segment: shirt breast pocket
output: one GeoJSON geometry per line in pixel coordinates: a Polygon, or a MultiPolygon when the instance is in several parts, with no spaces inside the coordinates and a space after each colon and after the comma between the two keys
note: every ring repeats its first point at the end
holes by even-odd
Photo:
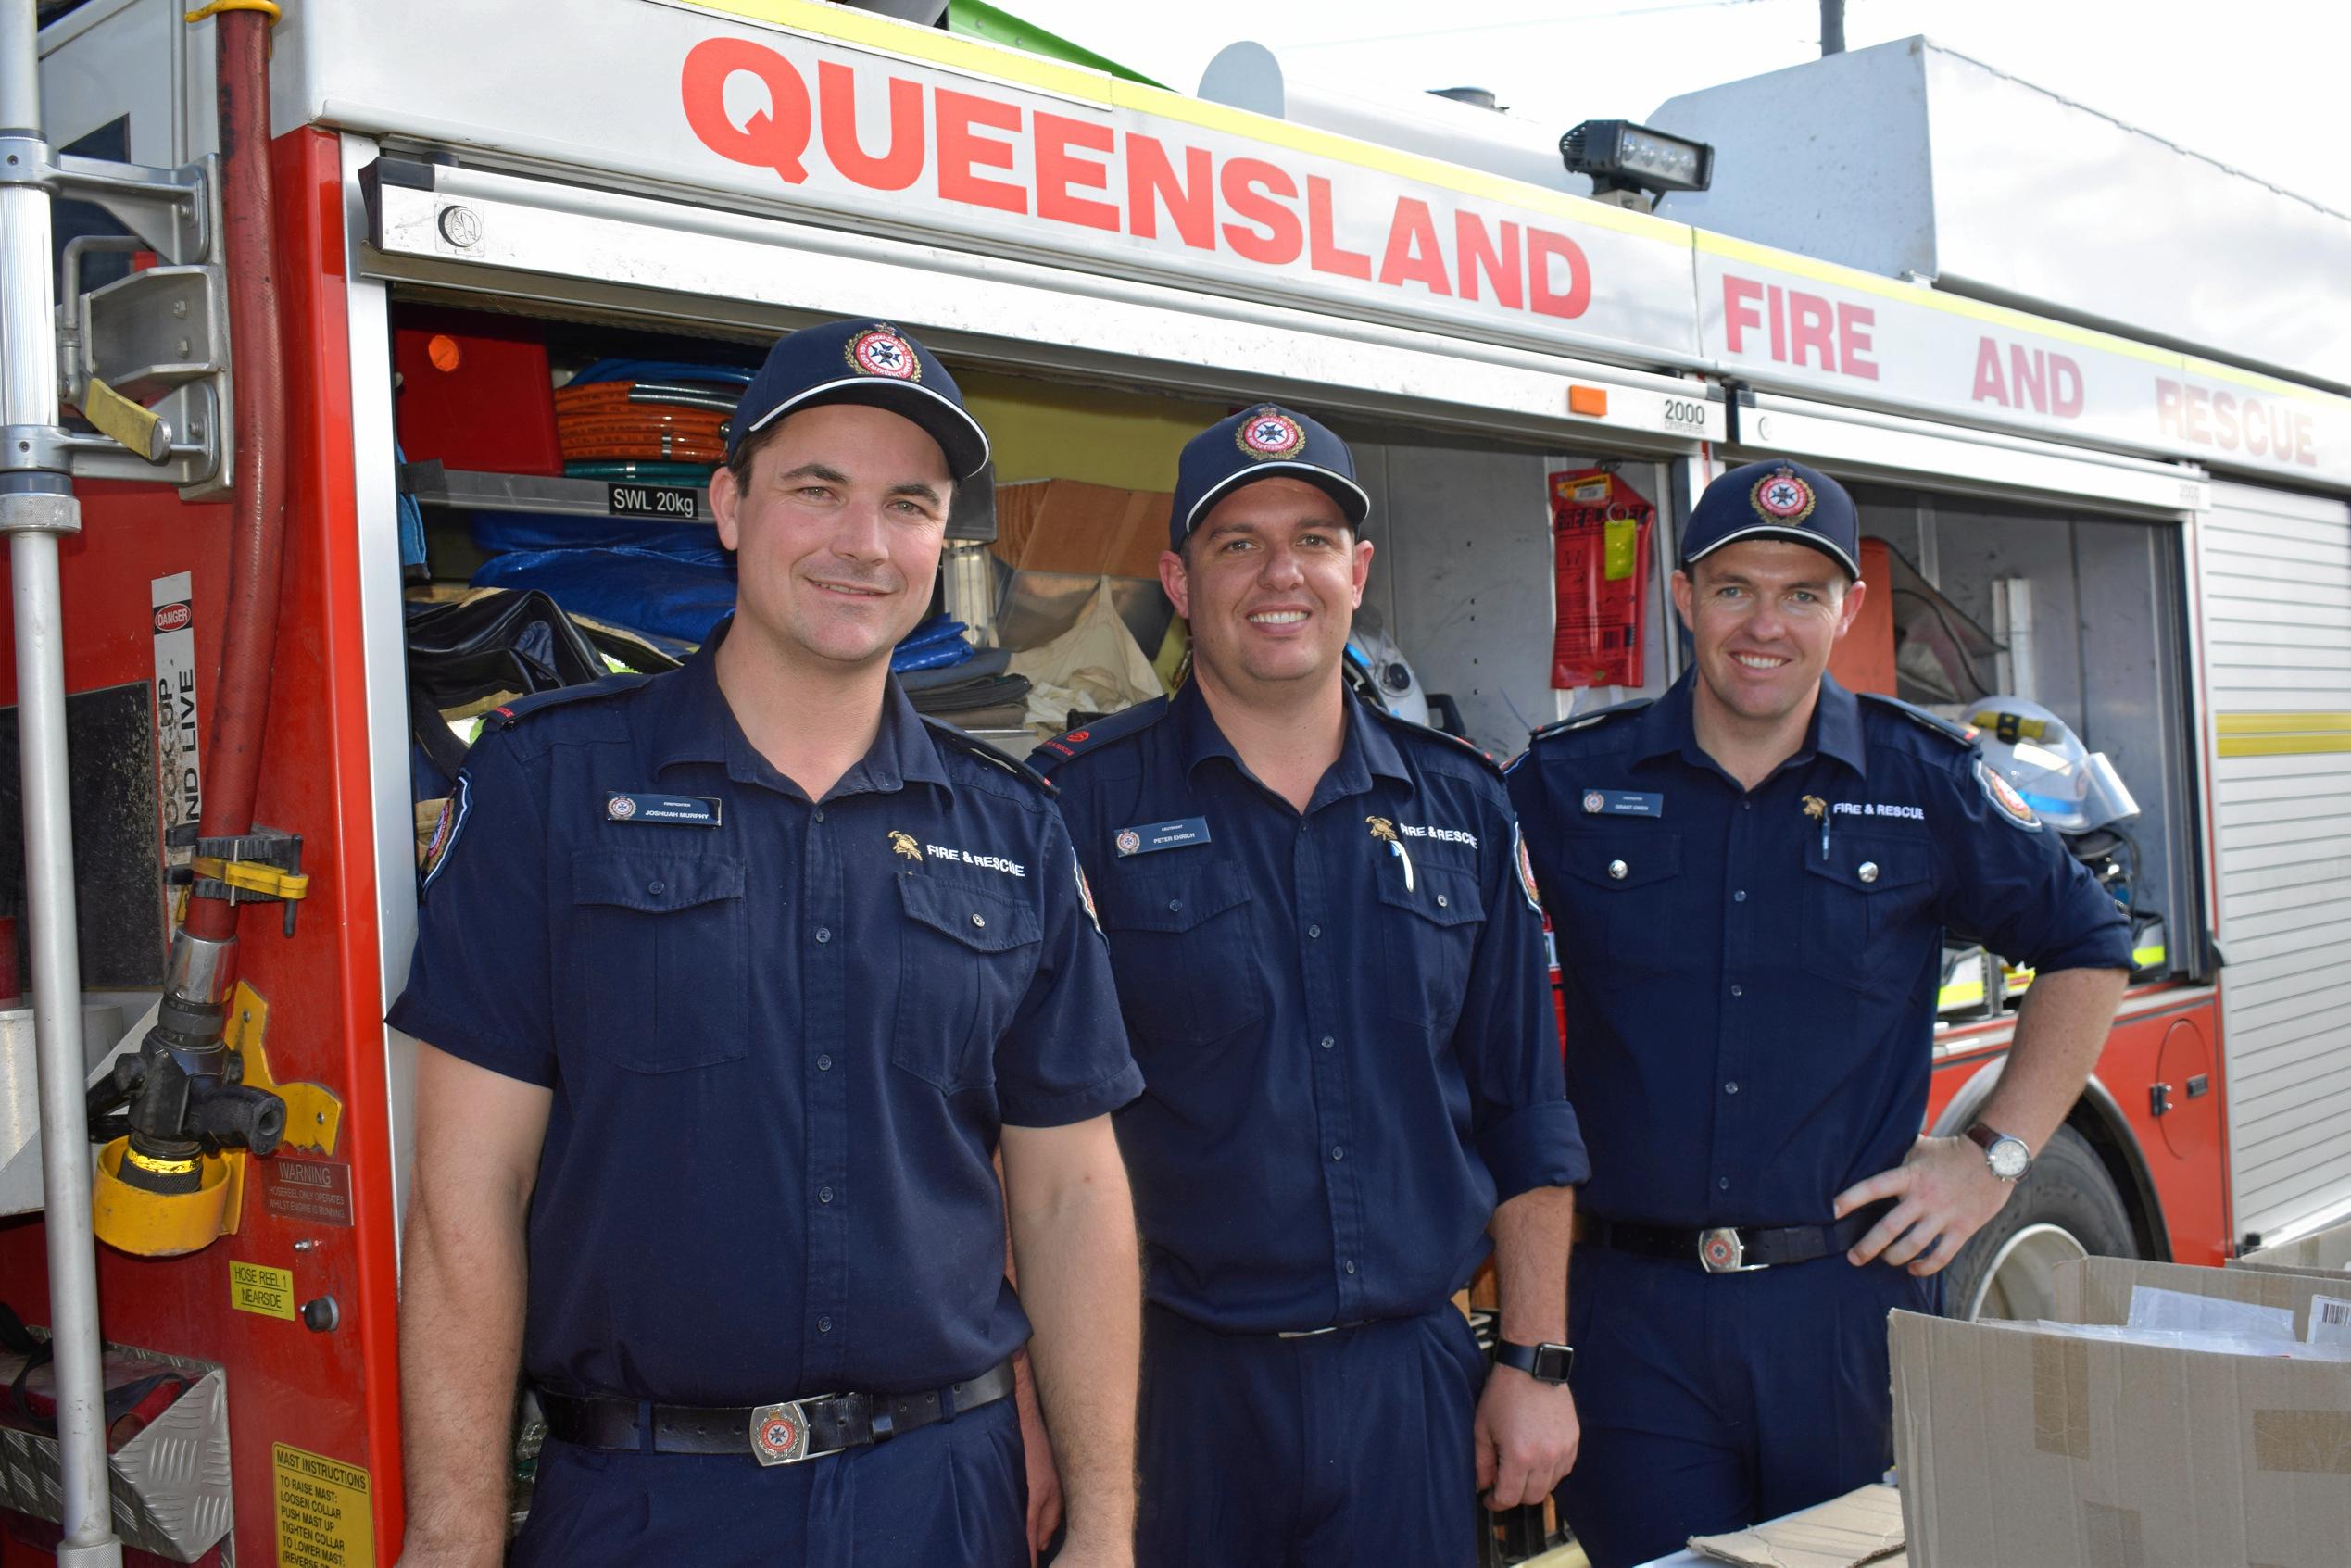
{"type": "Polygon", "coordinates": [[[1676,939],[1673,901],[1682,873],[1679,835],[1661,831],[1565,834],[1557,861],[1571,882],[1563,891],[1571,907],[1551,911],[1562,967],[1598,986],[1653,980],[1668,973],[1687,951],[1676,939]]]}
{"type": "Polygon", "coordinates": [[[994,1043],[1011,1024],[1029,985],[1041,951],[1040,922],[1033,906],[1020,898],[946,878],[910,872],[897,877],[903,921],[900,975],[891,1053],[892,1064],[951,1094],[994,1084],[994,1043]]]}
{"type": "Polygon", "coordinates": [[[748,1053],[747,948],[744,861],[731,855],[583,850],[572,855],[571,929],[562,935],[569,953],[563,1038],[579,1040],[598,1057],[634,1073],[663,1073],[735,1060],[748,1053]]]}
{"type": "Polygon", "coordinates": [[[1808,972],[1865,994],[1917,970],[1920,954],[1890,950],[1887,945],[1913,927],[1931,889],[1931,847],[1925,842],[1836,832],[1825,859],[1808,836],[1804,857],[1802,960],[1808,972]]]}
{"type": "Polygon", "coordinates": [[[1227,1036],[1261,1019],[1267,1010],[1249,887],[1236,867],[1210,863],[1187,872],[1147,875],[1114,872],[1096,892],[1101,923],[1110,946],[1121,1008],[1131,1036],[1139,1043],[1202,1044],[1227,1036]]]}
{"type": "Polygon", "coordinates": [[[1401,874],[1383,874],[1375,879],[1384,965],[1378,985],[1389,1011],[1430,1033],[1432,1047],[1447,1042],[1463,1006],[1485,912],[1475,870],[1419,865],[1413,888],[1406,890],[1401,874]]]}

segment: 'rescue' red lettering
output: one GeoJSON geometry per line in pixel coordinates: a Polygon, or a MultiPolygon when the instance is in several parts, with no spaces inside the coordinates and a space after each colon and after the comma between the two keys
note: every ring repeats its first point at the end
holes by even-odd
{"type": "Polygon", "coordinates": [[[2079,418],[2084,407],[2084,383],[2079,365],[2068,357],[2046,350],[2008,344],[2004,370],[2003,345],[1990,336],[1980,337],[1971,396],[1973,400],[2068,419],[2079,418]]]}
{"type": "Polygon", "coordinates": [[[2158,424],[2166,436],[2189,445],[2314,468],[2319,462],[2313,415],[2284,402],[2235,394],[2158,377],[2155,383],[2158,424]]]}
{"type": "MultiPolygon", "coordinates": [[[[1572,320],[1590,310],[1596,288],[1589,256],[1576,239],[1467,206],[1312,170],[1303,157],[1230,156],[1090,118],[833,59],[803,66],[763,42],[720,36],[694,45],[684,61],[679,86],[687,126],[709,150],[731,162],[771,170],[786,185],[842,185],[875,192],[933,191],[943,202],[1172,245],[1266,268],[1295,268],[1371,287],[1490,304],[1500,309],[1572,320]]],[[[1875,376],[1867,361],[1870,312],[1806,295],[1794,296],[1804,327],[1803,355],[1846,374],[1875,376]]]]}
{"type": "Polygon", "coordinates": [[[1727,273],[1722,280],[1726,350],[1732,355],[1753,355],[1749,337],[1760,329],[1765,338],[1764,351],[1770,359],[1800,369],[1813,369],[1856,379],[1876,381],[1880,371],[1874,357],[1875,311],[1869,307],[1727,273]]]}

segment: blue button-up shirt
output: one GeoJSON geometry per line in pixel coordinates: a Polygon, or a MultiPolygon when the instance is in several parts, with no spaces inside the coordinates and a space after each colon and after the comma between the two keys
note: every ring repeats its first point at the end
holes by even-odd
{"type": "Polygon", "coordinates": [[[427,886],[409,979],[389,1022],[444,1051],[555,1092],[530,1221],[525,1370],[547,1386],[723,1407],[848,1389],[890,1392],[939,1386],[980,1373],[1023,1344],[1028,1325],[1004,1276],[1003,1210],[991,1160],[1001,1123],[1054,1126],[1105,1113],[1138,1091],[1105,958],[1061,818],[1037,781],[930,731],[892,682],[874,746],[816,803],[749,746],[715,680],[710,645],[678,673],[529,698],[472,748],[458,799],[464,813],[427,886]]]}
{"type": "Polygon", "coordinates": [[[1449,738],[1388,719],[1351,700],[1343,749],[1301,813],[1250,774],[1194,685],[1045,746],[1031,760],[1050,772],[1100,905],[1124,1014],[1147,1087],[1114,1121],[1135,1192],[1152,1300],[1230,1332],[1301,1329],[1419,1312],[1444,1302],[1490,1249],[1485,1230],[1498,1201],[1587,1173],[1576,1117],[1564,1097],[1536,905],[1516,867],[1514,822],[1498,776],[1483,758],[1449,738]]]}
{"type": "Polygon", "coordinates": [[[1508,776],[1554,930],[1565,1007],[1567,1084],[1584,1115],[1595,1172],[1583,1198],[1591,1211],[1616,1220],[1681,1226],[1828,1223],[1840,1190],[1900,1162],[1921,1128],[1927,1101],[1942,930],[1952,928],[2038,969],[2130,966],[2127,922],[2054,832],[2003,810],[1971,746],[1892,705],[1857,699],[1827,679],[1804,746],[1750,792],[1701,751],[1693,732],[1691,675],[1653,705],[1540,733],[1508,776]]]}

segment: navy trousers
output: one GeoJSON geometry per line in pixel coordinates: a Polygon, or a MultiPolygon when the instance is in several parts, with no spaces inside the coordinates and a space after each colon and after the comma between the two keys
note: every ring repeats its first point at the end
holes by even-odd
{"type": "Polygon", "coordinates": [[[1138,1568],[1353,1568],[1375,1563],[1406,1563],[1417,1568],[1466,1568],[1474,1562],[1477,1502],[1470,1433],[1486,1363],[1464,1318],[1449,1304],[1428,1313],[1296,1339],[1220,1335],[1157,1306],[1146,1308],[1139,1433],[1142,1484],[1138,1568]]]}
{"type": "Polygon", "coordinates": [[[1934,1312],[1940,1301],[1940,1278],[1919,1280],[1882,1263],[1854,1269],[1842,1255],[1746,1273],[1706,1275],[1697,1263],[1640,1258],[1589,1246],[1576,1248],[1570,1280],[1570,1336],[1577,1352],[1572,1383],[1582,1431],[1578,1461],[1554,1495],[1594,1568],[1623,1568],[1683,1549],[1689,1537],[1730,1531],[1806,1507],[1880,1479],[1892,1458],[1888,1311],[1934,1312]]]}
{"type": "Polygon", "coordinates": [[[1008,1399],[877,1445],[790,1465],[763,1469],[750,1457],[673,1455],[587,1449],[550,1441],[542,1451],[531,1513],[510,1560],[519,1568],[644,1568],[647,1564],[732,1568],[1027,1568],[1024,1451],[1014,1400],[1008,1399]]]}

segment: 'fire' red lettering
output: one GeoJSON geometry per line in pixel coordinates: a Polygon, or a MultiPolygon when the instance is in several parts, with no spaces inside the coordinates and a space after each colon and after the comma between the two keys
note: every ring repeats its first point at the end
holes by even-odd
{"type": "Polygon", "coordinates": [[[1764,296],[1764,286],[1755,281],[1726,274],[1723,281],[1726,350],[1734,355],[1744,353],[1743,339],[1747,332],[1763,325],[1763,317],[1759,306],[1764,296]]]}
{"type": "Polygon", "coordinates": [[[1013,145],[980,133],[983,129],[1018,132],[1023,112],[1017,105],[940,88],[935,92],[939,162],[937,189],[943,199],[1018,214],[1028,211],[1026,192],[1020,186],[975,174],[974,168],[1007,169],[1013,168],[1013,145]]]}
{"type": "Polygon", "coordinates": [[[1591,278],[1588,259],[1579,245],[1566,236],[1530,227],[1525,231],[1528,278],[1531,307],[1536,313],[1568,319],[1578,317],[1589,307],[1591,293],[1591,278]],[[1556,260],[1565,263],[1568,281],[1564,290],[1553,288],[1552,263],[1556,260]]]}
{"type": "Polygon", "coordinates": [[[1372,275],[1369,254],[1341,248],[1333,237],[1332,184],[1326,177],[1311,176],[1307,182],[1307,194],[1310,266],[1316,271],[1366,280],[1372,275]]]}
{"type": "Polygon", "coordinates": [[[1415,198],[1401,196],[1397,202],[1378,279],[1383,285],[1400,286],[1406,282],[1418,282],[1436,295],[1450,297],[1452,291],[1428,205],[1415,198]]]}
{"type": "Polygon", "coordinates": [[[1880,368],[1874,358],[1867,358],[1873,347],[1874,309],[1841,301],[1836,304],[1837,333],[1840,345],[1840,367],[1843,373],[1860,379],[1878,380],[1880,368]]]}
{"type": "Polygon", "coordinates": [[[1156,138],[1130,133],[1125,140],[1129,225],[1138,238],[1157,238],[1159,207],[1163,204],[1184,245],[1201,250],[1213,249],[1214,199],[1211,156],[1204,148],[1185,148],[1186,173],[1179,180],[1162,144],[1156,138]]]}
{"type": "Polygon", "coordinates": [[[855,183],[873,190],[896,191],[910,188],[920,176],[927,156],[921,84],[911,81],[891,77],[887,85],[889,136],[886,150],[879,156],[869,155],[859,142],[856,107],[857,75],[849,66],[828,60],[818,65],[822,132],[825,155],[836,169],[855,183]]]}
{"type": "Polygon", "coordinates": [[[1221,231],[1226,245],[1241,258],[1267,265],[1285,265],[1297,259],[1303,248],[1303,231],[1297,214],[1276,198],[1294,199],[1298,189],[1289,174],[1275,165],[1260,159],[1242,157],[1226,160],[1220,171],[1220,187],[1224,202],[1242,221],[1224,224],[1221,231]]]}
{"type": "Polygon", "coordinates": [[[1829,299],[1799,291],[1790,291],[1789,301],[1792,319],[1790,335],[1794,367],[1804,368],[1808,351],[1817,354],[1819,370],[1836,370],[1836,349],[1833,338],[1833,315],[1829,299]]]}
{"type": "Polygon", "coordinates": [[[747,40],[721,37],[705,40],[691,49],[681,69],[681,96],[689,127],[708,148],[731,161],[774,169],[786,182],[800,183],[807,176],[802,158],[810,141],[814,113],[806,83],[790,63],[773,50],[747,40]],[[757,76],[768,89],[770,108],[751,114],[740,128],[732,122],[723,106],[726,82],[738,71],[757,76]]]}
{"type": "Polygon", "coordinates": [[[1119,228],[1119,212],[1113,205],[1073,195],[1071,187],[1106,191],[1109,178],[1108,165],[1075,155],[1073,149],[1107,155],[1113,149],[1113,133],[1108,125],[1037,111],[1033,118],[1037,214],[1040,218],[1113,232],[1119,228]]]}
{"type": "Polygon", "coordinates": [[[1500,244],[1497,247],[1478,215],[1463,209],[1455,214],[1456,248],[1460,297],[1473,302],[1480,297],[1480,276],[1491,285],[1497,305],[1515,310],[1522,307],[1523,293],[1520,262],[1521,250],[1518,225],[1506,220],[1500,222],[1500,244]]]}

